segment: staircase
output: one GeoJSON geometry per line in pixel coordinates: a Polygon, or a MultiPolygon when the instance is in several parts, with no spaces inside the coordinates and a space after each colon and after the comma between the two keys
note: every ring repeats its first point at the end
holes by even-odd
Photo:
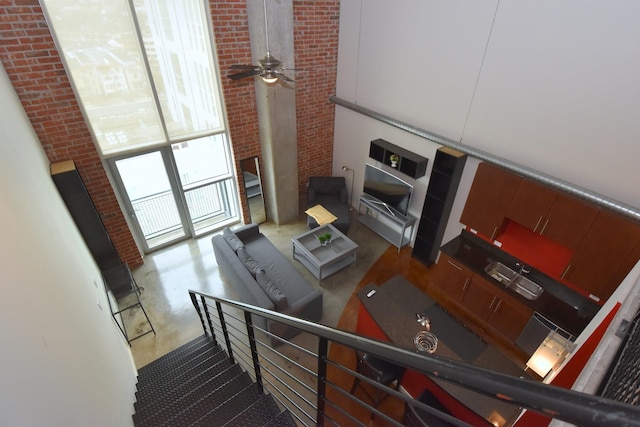
{"type": "Polygon", "coordinates": [[[290,414],[280,410],[271,396],[262,393],[261,389],[241,367],[230,359],[227,353],[207,335],[203,335],[145,366],[139,370],[134,419],[135,426],[230,426],[263,426],[267,427],[296,426],[290,414]]]}

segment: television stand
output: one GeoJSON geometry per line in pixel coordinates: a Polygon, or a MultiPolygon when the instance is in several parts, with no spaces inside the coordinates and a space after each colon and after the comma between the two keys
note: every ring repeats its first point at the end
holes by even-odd
{"type": "Polygon", "coordinates": [[[387,205],[365,194],[361,194],[359,201],[359,221],[398,248],[398,253],[403,246],[410,243],[414,230],[416,219],[410,215],[406,216],[392,210],[387,205]]]}

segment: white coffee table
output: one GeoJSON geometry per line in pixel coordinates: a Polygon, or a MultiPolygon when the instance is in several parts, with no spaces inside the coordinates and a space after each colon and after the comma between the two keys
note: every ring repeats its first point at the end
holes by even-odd
{"type": "Polygon", "coordinates": [[[325,278],[338,271],[356,262],[356,252],[358,245],[330,224],[327,224],[313,229],[299,236],[292,238],[293,250],[293,258],[301,262],[320,282],[325,278]],[[324,246],[318,241],[318,236],[327,233],[331,233],[332,237],[331,242],[324,246]]]}

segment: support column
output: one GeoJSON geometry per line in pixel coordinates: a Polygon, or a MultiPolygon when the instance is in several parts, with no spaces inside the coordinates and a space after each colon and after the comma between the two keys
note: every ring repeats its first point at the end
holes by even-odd
{"type": "MultiPolygon", "coordinates": [[[[256,76],[255,81],[264,175],[264,193],[268,216],[277,224],[283,224],[296,220],[299,215],[298,190],[298,162],[296,128],[295,84],[286,83],[281,80],[274,84],[268,84],[256,76]]],[[[267,51],[267,40],[266,31],[268,27],[268,38],[270,54],[281,61],[286,68],[294,68],[293,17],[293,0],[267,0],[266,10],[267,14],[267,24],[265,28],[265,12],[263,0],[247,0],[247,5],[253,63],[264,57],[267,51]]]]}

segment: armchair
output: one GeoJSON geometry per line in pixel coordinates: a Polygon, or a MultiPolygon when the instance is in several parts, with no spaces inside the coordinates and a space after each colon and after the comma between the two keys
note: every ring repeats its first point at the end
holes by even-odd
{"type": "MultiPolygon", "coordinates": [[[[346,235],[350,225],[350,208],[348,202],[348,194],[346,185],[346,181],[344,177],[310,177],[307,189],[307,209],[319,204],[337,217],[336,221],[331,224],[346,235]]],[[[307,225],[309,229],[318,227],[318,224],[313,217],[307,216],[307,225]]]]}

